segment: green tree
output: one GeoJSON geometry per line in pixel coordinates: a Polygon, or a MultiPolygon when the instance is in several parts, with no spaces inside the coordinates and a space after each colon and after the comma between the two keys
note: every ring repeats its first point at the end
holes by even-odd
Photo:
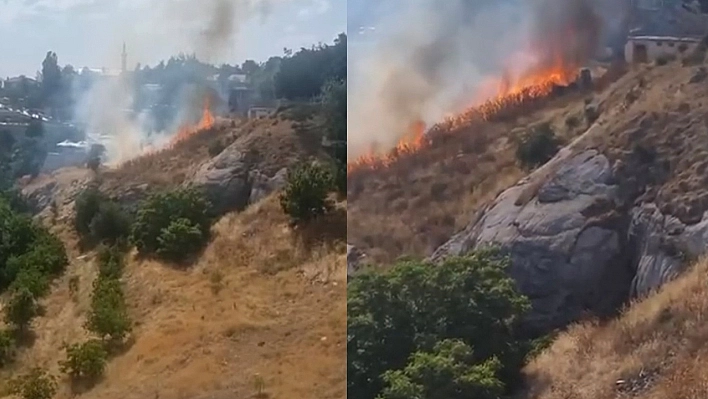
{"type": "Polygon", "coordinates": [[[82,191],[75,201],[75,213],[74,226],[76,231],[83,237],[89,237],[91,230],[91,223],[93,219],[98,213],[102,204],[108,201],[107,197],[101,193],[97,187],[92,186],[82,191]]]}
{"type": "Polygon", "coordinates": [[[157,254],[164,259],[175,262],[179,262],[198,252],[203,245],[204,237],[198,226],[187,219],[183,218],[171,222],[166,228],[162,230],[158,238],[159,246],[157,254]]]}
{"type": "Polygon", "coordinates": [[[58,386],[55,377],[49,374],[44,370],[40,368],[34,368],[26,374],[20,376],[9,381],[8,385],[10,394],[16,395],[24,399],[50,399],[56,394],[58,386]]]}
{"type": "Polygon", "coordinates": [[[15,291],[6,305],[4,310],[5,312],[5,321],[6,323],[15,325],[19,331],[23,332],[27,330],[32,320],[39,315],[39,306],[29,289],[23,287],[16,291],[15,291]]]}
{"type": "Polygon", "coordinates": [[[116,279],[108,278],[100,278],[95,281],[92,297],[91,308],[88,316],[86,326],[88,330],[94,332],[102,339],[108,338],[111,342],[117,343],[123,340],[126,335],[132,330],[130,317],[129,317],[120,281],[116,279]]]}
{"type": "Polygon", "coordinates": [[[529,306],[528,300],[516,292],[514,281],[506,275],[508,260],[491,251],[481,251],[466,257],[448,259],[440,265],[415,261],[403,261],[384,273],[368,272],[354,278],[348,285],[348,396],[355,399],[371,399],[381,393],[386,381],[383,377],[387,371],[404,369],[410,358],[416,352],[435,352],[436,344],[447,339],[457,339],[474,348],[473,356],[464,364],[482,364],[495,357],[503,366],[497,375],[502,382],[512,381],[518,374],[527,350],[526,340],[518,336],[516,326],[529,306]]]}
{"type": "Polygon", "coordinates": [[[76,344],[66,347],[66,359],[59,363],[61,372],[69,374],[74,380],[87,380],[93,382],[102,376],[105,370],[108,358],[108,353],[105,348],[103,342],[99,340],[90,340],[80,344],[76,344]]]}
{"type": "Polygon", "coordinates": [[[58,64],[58,58],[56,52],[48,51],[42,63],[42,90],[46,105],[54,106],[56,103],[56,97],[61,89],[61,70],[58,64]]]}
{"type": "Polygon", "coordinates": [[[139,208],[132,227],[131,240],[141,254],[157,254],[162,247],[161,241],[166,242],[171,239],[163,236],[173,222],[183,219],[187,220],[191,226],[196,227],[201,234],[197,242],[200,248],[208,241],[212,219],[210,212],[211,205],[199,191],[192,189],[181,189],[174,191],[155,194],[149,197],[139,208]]]}
{"type": "Polygon", "coordinates": [[[479,364],[476,363],[472,348],[460,340],[443,340],[436,345],[432,352],[417,352],[412,355],[410,360],[403,370],[388,371],[382,376],[386,385],[378,399],[436,399],[440,398],[455,399],[498,399],[504,394],[504,383],[498,379],[502,366],[498,359],[493,357],[479,364]]]}
{"type": "Polygon", "coordinates": [[[104,202],[99,207],[98,211],[91,220],[89,227],[91,238],[99,242],[111,245],[118,243],[119,241],[127,239],[130,235],[131,222],[128,216],[116,202],[104,202]]]}
{"type": "Polygon", "coordinates": [[[328,198],[328,194],[332,186],[332,175],[330,170],[322,165],[310,162],[306,162],[299,165],[291,171],[289,171],[286,186],[280,197],[280,203],[284,212],[290,216],[291,220],[295,223],[305,223],[322,215],[329,211],[333,206],[332,202],[328,198]]]}
{"type": "Polygon", "coordinates": [[[6,330],[0,330],[0,367],[4,367],[13,361],[15,357],[16,352],[15,341],[12,331],[6,330]]]}

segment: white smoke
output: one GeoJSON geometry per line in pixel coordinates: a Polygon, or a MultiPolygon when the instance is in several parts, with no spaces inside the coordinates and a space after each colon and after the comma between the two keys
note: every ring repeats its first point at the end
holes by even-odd
{"type": "Polygon", "coordinates": [[[373,48],[349,56],[351,75],[348,100],[348,152],[351,159],[369,150],[374,142],[383,150],[391,148],[409,129],[414,122],[422,120],[429,126],[442,120],[447,114],[459,112],[477,102],[494,93],[497,87],[486,87],[491,78],[500,78],[504,71],[519,73],[548,61],[544,59],[560,54],[582,61],[592,55],[607,29],[618,27],[623,14],[620,6],[609,0],[445,0],[412,0],[400,3],[402,8],[385,19],[376,31],[383,28],[391,30],[377,38],[373,48]],[[538,50],[538,43],[551,45],[536,53],[527,52],[532,45],[538,50]],[[572,28],[576,36],[568,38],[568,28],[572,28]]]}
{"type": "MultiPolygon", "coordinates": [[[[129,37],[129,52],[133,54],[144,54],[146,50],[141,49],[140,43],[148,40],[153,48],[155,43],[177,43],[184,53],[194,53],[201,61],[210,62],[216,56],[233,46],[245,23],[256,18],[265,18],[274,6],[290,0],[158,0],[150,2],[150,7],[141,9],[134,16],[133,25],[115,34],[116,39],[129,37]],[[140,38],[134,35],[140,31],[140,38]]],[[[117,163],[136,157],[148,149],[158,148],[166,144],[179,126],[194,112],[194,88],[187,87],[177,94],[178,116],[175,125],[162,132],[148,132],[146,115],[130,116],[135,104],[133,81],[124,76],[101,79],[78,99],[75,114],[78,122],[86,127],[89,137],[107,137],[102,143],[106,146],[108,162],[117,163]]],[[[196,107],[201,108],[201,102],[196,107]]]]}

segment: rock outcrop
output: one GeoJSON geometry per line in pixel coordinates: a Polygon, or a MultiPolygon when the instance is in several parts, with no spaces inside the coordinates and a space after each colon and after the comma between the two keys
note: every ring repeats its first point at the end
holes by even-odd
{"type": "Polygon", "coordinates": [[[653,203],[635,203],[625,184],[619,182],[607,157],[592,149],[574,154],[565,148],[554,160],[504,192],[468,226],[435,251],[430,260],[437,262],[449,256],[461,255],[479,248],[496,247],[509,254],[511,259],[510,275],[515,279],[521,292],[531,299],[533,308],[528,317],[527,324],[531,330],[541,332],[564,326],[588,312],[600,315],[612,314],[629,298],[647,294],[681,272],[688,258],[704,254],[708,240],[708,219],[688,227],[673,216],[663,215],[653,203]]]}
{"type": "Polygon", "coordinates": [[[236,142],[227,148],[218,155],[200,166],[192,178],[187,181],[185,185],[195,187],[204,191],[214,207],[215,212],[221,214],[233,210],[243,210],[246,206],[263,198],[271,193],[280,189],[285,185],[287,176],[287,168],[282,168],[273,176],[269,176],[260,171],[256,162],[246,149],[241,148],[240,142],[236,142]]]}

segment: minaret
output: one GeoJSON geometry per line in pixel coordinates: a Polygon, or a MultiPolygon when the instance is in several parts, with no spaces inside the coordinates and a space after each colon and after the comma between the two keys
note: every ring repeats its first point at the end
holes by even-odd
{"type": "Polygon", "coordinates": [[[124,73],[127,71],[127,56],[126,45],[124,41],[123,46],[123,48],[121,58],[121,72],[124,73]]]}

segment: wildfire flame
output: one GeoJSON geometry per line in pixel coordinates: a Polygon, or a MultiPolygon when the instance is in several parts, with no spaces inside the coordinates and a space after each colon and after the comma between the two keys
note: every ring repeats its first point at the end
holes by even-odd
{"type": "MultiPolygon", "coordinates": [[[[558,55],[550,67],[537,67],[513,80],[508,70],[504,72],[500,78],[491,80],[481,86],[488,88],[492,86],[494,94],[485,96],[478,94],[477,98],[487,98],[459,114],[450,116],[431,128],[428,133],[450,133],[468,125],[474,121],[488,121],[503,112],[521,104],[550,95],[556,86],[567,86],[577,79],[580,65],[565,62],[558,55]]],[[[414,153],[431,143],[425,132],[425,122],[419,121],[413,124],[406,135],[400,139],[394,149],[384,153],[378,150],[375,145],[371,146],[368,152],[347,165],[348,173],[359,169],[366,168],[374,169],[388,166],[404,155],[414,153]]]]}
{"type": "Polygon", "coordinates": [[[192,125],[186,124],[180,127],[176,135],[172,139],[169,144],[169,147],[172,147],[178,143],[183,141],[200,131],[210,129],[215,124],[215,119],[210,110],[210,99],[207,95],[204,100],[202,115],[201,119],[197,125],[192,125]]]}

